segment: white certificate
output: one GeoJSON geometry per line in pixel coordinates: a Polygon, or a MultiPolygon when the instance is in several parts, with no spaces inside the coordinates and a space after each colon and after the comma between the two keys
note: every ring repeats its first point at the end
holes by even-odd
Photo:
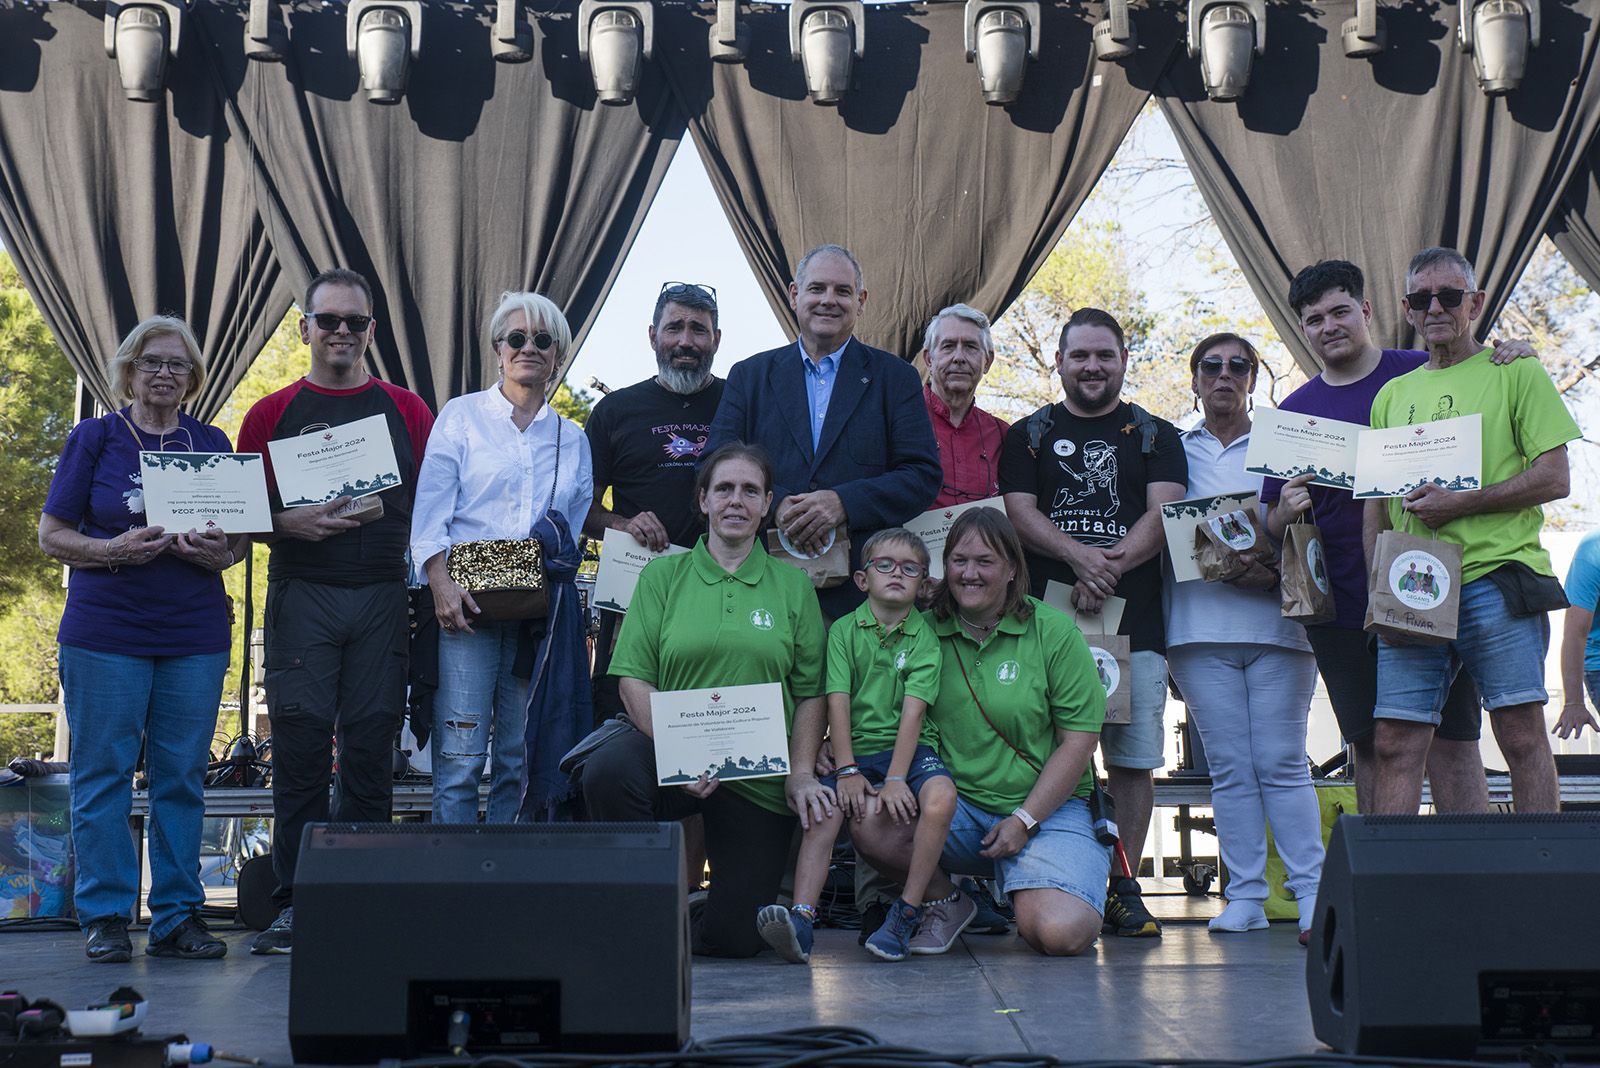
{"type": "Polygon", "coordinates": [[[714,775],[723,781],[788,775],[788,743],[782,690],[778,682],[714,688],[651,693],[651,712],[659,785],[681,785],[695,781],[702,775],[714,775]]]}
{"type": "Polygon", "coordinates": [[[1099,612],[1091,614],[1080,611],[1071,601],[1072,586],[1052,579],[1047,581],[1042,601],[1070,616],[1083,634],[1114,635],[1119,633],[1121,620],[1126,607],[1126,599],[1114,596],[1106,598],[1099,612]]]}
{"type": "Polygon", "coordinates": [[[1252,491],[1241,492],[1167,503],[1161,506],[1163,527],[1167,545],[1167,553],[1177,582],[1201,580],[1201,576],[1196,562],[1198,553],[1195,543],[1194,529],[1207,519],[1247,508],[1259,515],[1259,494],[1252,491]]]}
{"type": "Polygon", "coordinates": [[[905,523],[904,528],[922,539],[930,555],[930,576],[935,579],[943,579],[943,556],[948,533],[955,520],[963,513],[974,508],[991,507],[1005,512],[1004,502],[1000,496],[931,510],[905,523]]]}
{"type": "Polygon", "coordinates": [[[660,554],[640,545],[630,532],[618,529],[606,529],[602,540],[594,593],[594,604],[598,608],[621,613],[626,611],[630,604],[641,572],[646,564],[657,558],[689,552],[687,548],[671,544],[660,554]]]}
{"type": "Polygon", "coordinates": [[[1362,425],[1271,408],[1260,408],[1255,411],[1244,467],[1250,472],[1285,480],[1307,473],[1314,473],[1313,483],[1348,490],[1353,489],[1358,435],[1368,429],[1362,425]]]}
{"type": "Polygon", "coordinates": [[[1482,466],[1481,415],[1476,413],[1467,416],[1383,429],[1369,429],[1360,435],[1357,458],[1355,498],[1401,497],[1424,484],[1433,484],[1450,491],[1481,489],[1482,466]]]}
{"type": "Polygon", "coordinates": [[[147,522],[173,533],[220,529],[230,534],[272,531],[272,524],[263,458],[257,453],[142,451],[139,456],[141,478],[147,522]]]}
{"type": "Polygon", "coordinates": [[[309,431],[298,436],[268,442],[276,482],[284,508],[320,504],[340,496],[362,497],[400,485],[402,481],[387,418],[380,414],[339,426],[309,431]]]}

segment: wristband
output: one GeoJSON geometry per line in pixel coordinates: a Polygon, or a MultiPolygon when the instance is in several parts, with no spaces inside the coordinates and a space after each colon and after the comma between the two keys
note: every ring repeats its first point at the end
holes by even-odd
{"type": "Polygon", "coordinates": [[[859,766],[855,764],[849,764],[836,769],[835,776],[839,778],[862,774],[861,773],[859,766]]]}
{"type": "Polygon", "coordinates": [[[894,776],[896,775],[885,776],[884,783],[897,782],[903,783],[906,782],[906,776],[902,775],[894,776]]]}
{"type": "Polygon", "coordinates": [[[1022,824],[1028,837],[1032,837],[1039,831],[1039,821],[1019,805],[1011,814],[1022,824]]]}

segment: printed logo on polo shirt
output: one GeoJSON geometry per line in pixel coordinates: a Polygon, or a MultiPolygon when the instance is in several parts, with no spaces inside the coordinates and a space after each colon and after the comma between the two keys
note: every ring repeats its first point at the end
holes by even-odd
{"type": "Polygon", "coordinates": [[[1014,660],[1007,660],[997,665],[995,672],[996,681],[1004,685],[1010,685],[1016,681],[1020,673],[1020,664],[1014,660]]]}
{"type": "Polygon", "coordinates": [[[755,628],[763,630],[771,630],[774,625],[774,619],[770,611],[763,609],[756,609],[750,613],[750,622],[755,628]]]}
{"type": "Polygon", "coordinates": [[[904,672],[908,655],[906,650],[902,649],[896,655],[894,664],[897,672],[904,672]]]}

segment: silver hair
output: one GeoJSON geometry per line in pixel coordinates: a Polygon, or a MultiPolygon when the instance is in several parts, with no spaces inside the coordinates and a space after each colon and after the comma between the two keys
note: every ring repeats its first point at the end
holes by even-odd
{"type": "Polygon", "coordinates": [[[817,246],[806,252],[796,264],[795,279],[797,286],[801,283],[812,260],[822,255],[834,255],[844,259],[852,266],[857,291],[864,287],[864,279],[861,266],[851,251],[841,245],[829,243],[817,246]]]}
{"type": "Polygon", "coordinates": [[[1439,265],[1447,265],[1458,269],[1465,275],[1468,289],[1474,292],[1478,289],[1474,268],[1464,255],[1457,250],[1445,247],[1430,247],[1418,252],[1411,260],[1408,266],[1405,279],[1405,288],[1409,291],[1415,276],[1427,268],[1439,265]]]}
{"type": "Polygon", "coordinates": [[[956,303],[940,310],[930,321],[925,331],[924,344],[930,362],[938,339],[938,326],[945,318],[957,318],[975,325],[980,330],[981,344],[986,355],[993,355],[994,349],[993,345],[990,320],[984,313],[964,303],[956,303]]]}
{"type": "Polygon", "coordinates": [[[556,340],[555,356],[558,362],[564,358],[572,344],[572,334],[565,316],[553,302],[541,294],[530,292],[508,291],[503,293],[489,321],[488,334],[491,350],[496,346],[505,332],[506,324],[514,313],[522,312],[528,331],[547,330],[556,340]]]}
{"type": "Polygon", "coordinates": [[[124,339],[107,365],[113,395],[127,399],[132,399],[133,361],[139,357],[151,339],[162,336],[176,336],[183,343],[192,366],[181,402],[187,402],[199,394],[206,380],[207,369],[196,338],[190,326],[183,320],[173,316],[157,315],[148,318],[136,325],[124,339]]]}

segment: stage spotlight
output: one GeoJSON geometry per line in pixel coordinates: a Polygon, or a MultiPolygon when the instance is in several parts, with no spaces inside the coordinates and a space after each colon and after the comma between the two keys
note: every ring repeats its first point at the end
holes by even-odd
{"type": "Polygon", "coordinates": [[[1359,58],[1369,57],[1383,53],[1387,46],[1387,30],[1384,20],[1377,14],[1378,0],[1357,0],[1357,16],[1342,23],[1342,40],[1346,57],[1359,58]]]}
{"type": "Polygon", "coordinates": [[[1460,6],[1459,36],[1463,51],[1473,56],[1476,75],[1482,91],[1490,96],[1509,93],[1518,87],[1526,71],[1529,48],[1537,46],[1540,36],[1539,0],[1531,0],[1526,5],[1518,0],[1480,0],[1476,3],[1464,0],[1460,6]]]}
{"type": "Polygon", "coordinates": [[[638,86],[642,60],[651,58],[653,47],[653,9],[648,0],[582,0],[579,6],[579,54],[589,62],[598,99],[603,104],[621,106],[631,103],[638,86]]]}
{"type": "Polygon", "coordinates": [[[420,0],[351,0],[347,13],[347,50],[350,57],[357,60],[362,87],[372,104],[397,104],[406,89],[410,60],[420,57],[422,8],[420,0]]]}
{"type": "Polygon", "coordinates": [[[504,63],[522,63],[532,59],[533,37],[531,27],[522,14],[521,0],[496,0],[495,19],[491,42],[492,55],[496,61],[504,63]]]}
{"type": "Polygon", "coordinates": [[[278,8],[278,0],[249,0],[244,49],[246,56],[250,59],[262,62],[282,62],[288,51],[288,32],[278,8]]]}
{"type": "Polygon", "coordinates": [[[853,59],[864,57],[864,4],[858,0],[794,0],[790,7],[790,37],[792,58],[803,64],[808,93],[816,105],[836,105],[851,85],[853,59]]]}
{"type": "Polygon", "coordinates": [[[709,39],[709,53],[714,61],[726,63],[739,63],[744,61],[748,53],[749,41],[749,27],[738,19],[738,0],[716,0],[716,19],[710,28],[709,39]]]}
{"type": "Polygon", "coordinates": [[[1093,42],[1097,58],[1102,61],[1114,61],[1132,56],[1138,47],[1136,29],[1132,20],[1128,0],[1109,0],[1107,18],[1096,24],[1093,29],[1093,42]]]}
{"type": "Polygon", "coordinates": [[[1037,0],[967,0],[965,11],[965,45],[967,62],[976,62],[985,103],[992,105],[1003,105],[1013,102],[1020,92],[1029,58],[1038,59],[1040,47],[1040,10],[1037,0]]]}
{"type": "Polygon", "coordinates": [[[1191,57],[1199,56],[1206,90],[1211,100],[1232,101],[1241,98],[1248,85],[1254,56],[1264,52],[1266,33],[1266,0],[1189,0],[1188,27],[1188,52],[1191,57]]]}
{"type": "Polygon", "coordinates": [[[129,101],[154,102],[162,99],[167,61],[178,56],[183,9],[169,0],[142,0],[136,4],[107,3],[104,16],[104,45],[107,55],[116,61],[125,96],[129,101]]]}

